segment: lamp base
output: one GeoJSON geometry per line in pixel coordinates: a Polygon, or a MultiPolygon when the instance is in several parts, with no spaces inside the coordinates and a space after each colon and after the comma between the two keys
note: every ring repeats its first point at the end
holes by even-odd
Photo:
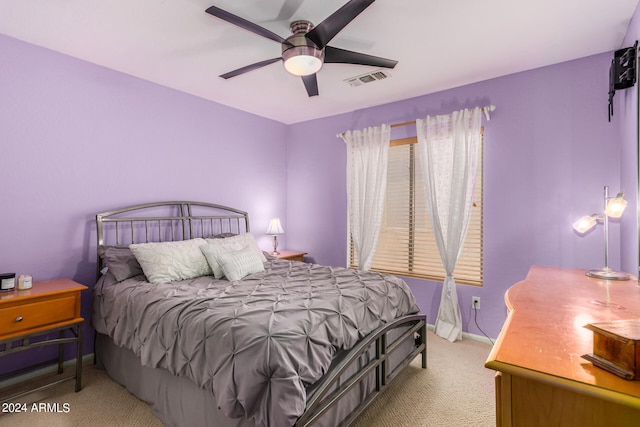
{"type": "Polygon", "coordinates": [[[587,276],[606,280],[617,280],[619,281],[630,280],[630,275],[626,273],[616,271],[608,267],[601,268],[603,269],[598,269],[588,270],[586,273],[587,276]]]}
{"type": "Polygon", "coordinates": [[[276,256],[280,254],[280,252],[273,250],[275,251],[271,252],[271,255],[276,256]]]}

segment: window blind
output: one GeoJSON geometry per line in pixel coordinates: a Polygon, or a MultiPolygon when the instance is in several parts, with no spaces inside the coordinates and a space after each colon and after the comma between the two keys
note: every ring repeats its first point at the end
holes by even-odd
{"type": "MultiPolygon", "coordinates": [[[[391,141],[390,145],[384,218],[372,270],[392,274],[442,281],[446,277],[432,229],[423,189],[423,174],[417,156],[417,137],[391,141]]],[[[467,236],[454,273],[456,282],[481,286],[483,279],[483,220],[482,213],[483,191],[482,144],[474,190],[474,202],[467,236]]],[[[349,244],[349,267],[358,268],[354,246],[349,244]]]]}

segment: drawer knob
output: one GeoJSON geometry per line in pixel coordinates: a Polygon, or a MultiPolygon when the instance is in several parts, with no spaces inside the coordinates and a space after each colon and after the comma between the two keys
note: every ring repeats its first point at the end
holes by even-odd
{"type": "Polygon", "coordinates": [[[20,322],[24,319],[23,318],[22,316],[18,316],[17,318],[16,316],[15,322],[20,322]]]}

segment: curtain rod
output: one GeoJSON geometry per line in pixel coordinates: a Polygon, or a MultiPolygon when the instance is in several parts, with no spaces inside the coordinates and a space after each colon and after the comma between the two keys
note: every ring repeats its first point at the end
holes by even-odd
{"type": "MultiPolygon", "coordinates": [[[[487,106],[481,108],[481,109],[484,113],[487,120],[488,121],[490,121],[490,112],[494,111],[496,109],[495,105],[492,104],[487,106]]],[[[391,124],[390,127],[392,128],[396,127],[400,127],[409,125],[416,124],[416,120],[412,120],[414,121],[402,122],[404,123],[391,124]]],[[[337,134],[337,137],[342,137],[344,134],[344,132],[342,133],[337,134]]]]}

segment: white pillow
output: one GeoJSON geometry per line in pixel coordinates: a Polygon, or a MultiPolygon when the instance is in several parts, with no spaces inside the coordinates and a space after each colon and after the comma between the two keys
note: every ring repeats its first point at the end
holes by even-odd
{"type": "Polygon", "coordinates": [[[217,259],[224,273],[224,276],[230,281],[234,281],[239,280],[250,274],[264,271],[264,266],[263,262],[253,249],[249,247],[242,249],[243,250],[222,253],[218,255],[217,259]]]}
{"type": "Polygon", "coordinates": [[[136,258],[149,282],[154,283],[162,283],[193,278],[212,274],[212,270],[200,249],[201,246],[206,245],[206,241],[200,238],[190,240],[170,242],[160,242],[136,244],[131,244],[129,247],[136,258]]]}
{"type": "Polygon", "coordinates": [[[216,279],[220,279],[224,278],[224,273],[221,266],[218,261],[218,256],[223,253],[227,253],[240,250],[244,248],[239,242],[225,245],[219,243],[215,243],[216,240],[224,240],[222,239],[211,239],[208,243],[200,247],[201,252],[205,257],[216,279]]]}
{"type": "Polygon", "coordinates": [[[205,239],[210,246],[211,244],[231,247],[236,249],[247,247],[247,246],[255,252],[263,262],[266,262],[267,260],[262,251],[257,244],[254,237],[251,233],[244,233],[246,234],[241,234],[230,237],[223,238],[205,239]]]}

